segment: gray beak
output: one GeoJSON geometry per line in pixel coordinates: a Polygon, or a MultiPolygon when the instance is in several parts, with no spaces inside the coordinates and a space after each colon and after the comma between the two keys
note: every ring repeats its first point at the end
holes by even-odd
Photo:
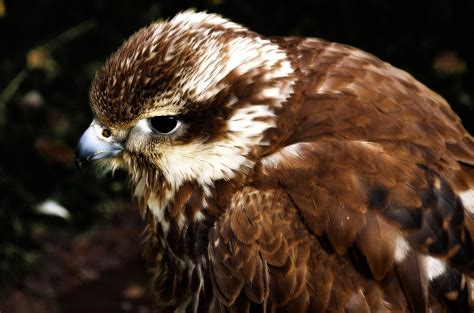
{"type": "Polygon", "coordinates": [[[123,151],[123,146],[119,143],[107,140],[107,141],[99,137],[94,128],[94,122],[82,135],[76,148],[76,163],[78,167],[84,166],[94,160],[117,156],[123,151]]]}

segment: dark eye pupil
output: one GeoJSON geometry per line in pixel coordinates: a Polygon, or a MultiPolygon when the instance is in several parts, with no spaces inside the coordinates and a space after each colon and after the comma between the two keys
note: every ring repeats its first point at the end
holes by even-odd
{"type": "Polygon", "coordinates": [[[157,117],[152,117],[150,121],[151,126],[158,132],[164,134],[169,133],[175,129],[178,123],[178,120],[173,116],[155,116],[157,117]]]}

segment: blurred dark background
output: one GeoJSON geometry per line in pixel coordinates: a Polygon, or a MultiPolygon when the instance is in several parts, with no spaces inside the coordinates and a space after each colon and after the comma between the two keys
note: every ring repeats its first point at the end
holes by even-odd
{"type": "Polygon", "coordinates": [[[334,0],[257,2],[228,0],[188,1],[165,1],[89,0],[73,1],[51,0],[0,0],[0,311],[4,313],[27,312],[149,312],[146,277],[141,259],[139,246],[141,223],[134,206],[130,201],[124,174],[99,179],[91,170],[79,171],[74,168],[74,147],[80,135],[90,122],[91,114],[88,105],[88,88],[95,72],[111,52],[136,30],[158,19],[169,18],[179,11],[190,8],[219,13],[264,35],[290,35],[318,37],[359,47],[409,72],[432,89],[443,95],[461,117],[466,128],[473,134],[474,92],[474,1],[434,0],[430,1],[334,0]]]}

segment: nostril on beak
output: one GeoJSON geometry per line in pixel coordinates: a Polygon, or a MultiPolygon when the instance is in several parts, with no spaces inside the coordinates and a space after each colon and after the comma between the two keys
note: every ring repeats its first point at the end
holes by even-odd
{"type": "Polygon", "coordinates": [[[101,139],[96,135],[92,125],[84,132],[84,133],[81,137],[75,151],[76,153],[75,161],[78,168],[82,168],[88,165],[93,161],[97,160],[116,156],[120,154],[123,150],[123,146],[119,143],[111,141],[105,141],[101,139]]]}

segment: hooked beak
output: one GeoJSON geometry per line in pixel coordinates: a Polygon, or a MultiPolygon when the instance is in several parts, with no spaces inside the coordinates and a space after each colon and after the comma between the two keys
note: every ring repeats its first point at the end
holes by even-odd
{"type": "Polygon", "coordinates": [[[119,155],[123,150],[123,146],[119,143],[112,141],[106,141],[98,137],[94,128],[94,123],[89,126],[89,127],[82,135],[76,148],[76,163],[79,168],[88,164],[92,161],[95,160],[112,157],[119,155]]]}

